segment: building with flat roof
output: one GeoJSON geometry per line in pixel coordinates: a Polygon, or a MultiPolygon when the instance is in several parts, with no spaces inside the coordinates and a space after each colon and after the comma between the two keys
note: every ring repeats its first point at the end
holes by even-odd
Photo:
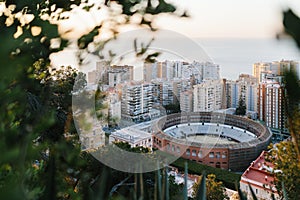
{"type": "Polygon", "coordinates": [[[258,80],[258,82],[262,82],[266,77],[271,76],[283,76],[284,71],[287,70],[294,70],[297,74],[299,77],[299,63],[295,61],[287,60],[280,60],[282,61],[266,62],[262,62],[253,64],[253,76],[257,78],[258,80]]]}
{"type": "Polygon", "coordinates": [[[242,174],[240,182],[240,188],[243,192],[247,194],[247,199],[252,199],[252,195],[249,187],[251,187],[255,194],[258,199],[271,199],[271,195],[273,194],[275,198],[276,199],[280,199],[274,183],[273,166],[273,164],[265,160],[265,156],[266,152],[264,151],[263,151],[256,160],[251,163],[251,164],[243,174],[242,174]]]}
{"type": "Polygon", "coordinates": [[[205,80],[204,82],[196,85],[194,85],[193,92],[193,111],[196,112],[206,112],[218,110],[222,108],[222,96],[223,88],[221,80],[205,80]]]}
{"type": "Polygon", "coordinates": [[[196,84],[201,83],[204,79],[216,80],[220,79],[220,66],[211,62],[199,62],[195,61],[190,63],[183,61],[169,61],[167,60],[162,62],[148,63],[144,63],[143,71],[144,75],[144,80],[148,82],[157,79],[171,80],[175,78],[184,79],[189,79],[193,76],[196,84]]]}
{"type": "Polygon", "coordinates": [[[284,103],[285,93],[283,84],[280,83],[275,80],[266,80],[259,84],[258,93],[258,116],[260,120],[265,122],[267,126],[273,129],[277,129],[287,133],[288,130],[286,124],[287,119],[285,114],[284,107],[284,103]]]}
{"type": "Polygon", "coordinates": [[[189,90],[185,91],[181,94],[180,99],[180,108],[181,112],[192,112],[193,110],[193,92],[192,90],[189,90]]]}
{"type": "Polygon", "coordinates": [[[153,84],[149,83],[137,82],[130,82],[132,83],[125,84],[123,85],[122,90],[121,108],[122,118],[123,119],[131,121],[138,122],[146,120],[150,120],[151,118],[150,114],[153,107],[153,84]]]}
{"type": "Polygon", "coordinates": [[[113,132],[109,137],[109,143],[118,142],[127,142],[132,147],[139,147],[139,146],[152,149],[152,135],[146,131],[145,131],[131,127],[129,127],[113,132]]]}
{"type": "Polygon", "coordinates": [[[238,80],[234,81],[228,80],[230,81],[226,81],[224,86],[225,88],[226,100],[227,108],[237,108],[240,99],[241,97],[244,101],[246,105],[246,109],[249,111],[257,112],[257,91],[258,85],[257,80],[258,79],[253,76],[246,74],[241,74],[238,80]]]}

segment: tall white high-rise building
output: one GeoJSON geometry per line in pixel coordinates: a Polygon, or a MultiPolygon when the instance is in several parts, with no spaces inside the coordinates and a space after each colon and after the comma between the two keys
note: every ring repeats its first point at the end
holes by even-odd
{"type": "Polygon", "coordinates": [[[146,83],[136,82],[134,83],[124,84],[122,89],[122,93],[121,108],[122,118],[128,119],[130,120],[137,121],[145,119],[145,118],[150,117],[150,113],[152,109],[153,103],[153,84],[149,83],[146,83]]]}
{"type": "Polygon", "coordinates": [[[155,102],[160,104],[161,105],[165,106],[166,105],[173,104],[175,99],[174,99],[175,97],[173,91],[173,82],[171,81],[165,81],[161,79],[155,79],[157,80],[153,80],[152,83],[154,88],[153,89],[154,98],[155,102]]]}
{"type": "Polygon", "coordinates": [[[188,90],[183,92],[182,93],[180,97],[180,108],[181,112],[192,112],[193,110],[193,92],[192,90],[188,90]]]}
{"type": "Polygon", "coordinates": [[[207,112],[221,109],[222,105],[222,84],[221,80],[205,80],[204,82],[200,84],[194,85],[193,96],[194,104],[193,108],[194,112],[209,111],[207,112]]]}

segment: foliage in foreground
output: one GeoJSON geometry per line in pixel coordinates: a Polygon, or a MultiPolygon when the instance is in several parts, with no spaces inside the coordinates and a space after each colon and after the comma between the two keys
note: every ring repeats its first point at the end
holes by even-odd
{"type": "MultiPolygon", "coordinates": [[[[112,11],[114,6],[119,6],[119,13],[111,12],[110,19],[103,22],[96,22],[94,27],[76,38],[78,47],[81,52],[92,53],[101,57],[100,50],[107,41],[102,41],[97,44],[94,40],[108,23],[112,25],[109,30],[113,38],[117,33],[116,27],[130,22],[131,17],[141,19],[137,24],[153,29],[152,22],[156,16],[162,13],[174,13],[177,8],[163,0],[154,5],[144,0],[130,1],[115,1],[109,6],[105,3],[98,7],[85,0],[48,1],[44,0],[26,0],[20,1],[11,0],[0,3],[0,58],[1,62],[0,73],[2,77],[0,81],[0,150],[2,154],[0,158],[0,199],[92,199],[96,196],[103,198],[109,196],[107,190],[118,180],[128,175],[117,172],[100,173],[105,168],[88,155],[82,152],[78,140],[78,136],[74,127],[71,105],[71,94],[76,76],[81,75],[69,68],[61,71],[57,70],[57,77],[53,78],[54,69],[50,67],[50,55],[65,48],[69,42],[66,36],[71,30],[64,33],[59,33],[57,23],[67,18],[68,12],[75,8],[87,13],[92,9],[100,10],[105,9],[112,11]],[[111,178],[102,186],[101,191],[93,192],[92,188],[96,185],[97,181],[110,174],[111,178]],[[97,48],[92,52],[88,47],[92,42],[97,48]]],[[[78,57],[81,63],[82,58],[78,57]]]]}
{"type": "Polygon", "coordinates": [[[228,171],[200,164],[194,161],[186,160],[182,158],[177,159],[172,165],[173,166],[177,167],[178,169],[183,171],[184,169],[185,164],[183,163],[187,162],[188,164],[189,172],[193,174],[201,175],[204,171],[208,174],[212,174],[216,175],[216,180],[221,181],[222,181],[227,188],[234,190],[236,189],[236,183],[239,183],[241,176],[241,175],[231,172],[228,171]]]}
{"type": "MultiPolygon", "coordinates": [[[[229,198],[226,193],[225,187],[224,187],[222,182],[220,181],[216,181],[216,175],[212,174],[208,174],[205,182],[206,184],[206,194],[207,200],[223,199],[224,200],[229,199],[229,198]]],[[[199,187],[201,186],[202,178],[198,180],[198,182],[193,185],[193,196],[196,197],[198,193],[198,190],[202,188],[199,187]]]]}

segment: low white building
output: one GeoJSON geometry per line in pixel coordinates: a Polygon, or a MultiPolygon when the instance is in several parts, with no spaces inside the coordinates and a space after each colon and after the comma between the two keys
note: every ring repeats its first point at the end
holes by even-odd
{"type": "Polygon", "coordinates": [[[141,146],[143,147],[152,149],[152,134],[145,131],[130,127],[129,127],[113,132],[109,137],[109,143],[118,142],[125,142],[129,143],[131,147],[136,147],[141,146]]]}

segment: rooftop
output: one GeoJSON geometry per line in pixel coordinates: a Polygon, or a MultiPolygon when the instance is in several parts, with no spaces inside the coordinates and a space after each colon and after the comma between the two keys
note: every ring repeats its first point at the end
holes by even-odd
{"type": "Polygon", "coordinates": [[[149,133],[145,131],[129,127],[127,128],[123,128],[125,129],[118,130],[112,133],[110,137],[117,137],[129,142],[130,143],[135,143],[145,139],[151,138],[152,137],[151,133],[149,133]]]}
{"type": "Polygon", "coordinates": [[[248,169],[243,173],[241,181],[248,182],[252,184],[266,186],[264,187],[271,188],[274,192],[275,188],[274,181],[274,177],[271,173],[273,170],[273,164],[265,160],[265,157],[266,153],[264,150],[256,160],[252,162],[248,169]]]}

